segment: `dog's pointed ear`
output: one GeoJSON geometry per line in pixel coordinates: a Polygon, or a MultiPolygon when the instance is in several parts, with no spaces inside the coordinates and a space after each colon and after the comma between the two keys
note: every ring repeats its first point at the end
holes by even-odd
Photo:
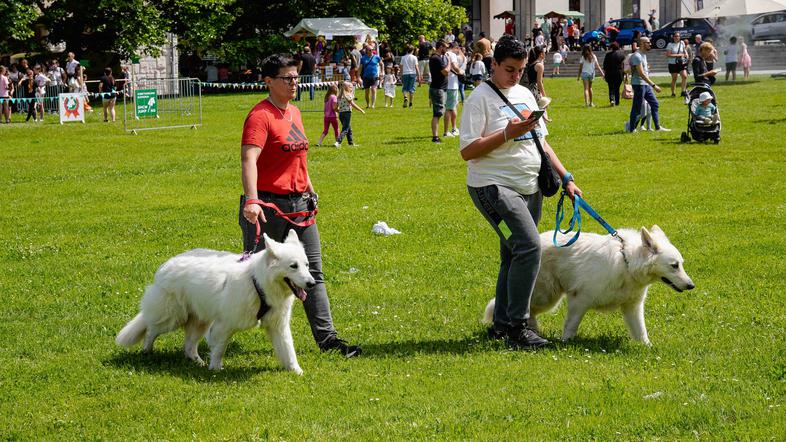
{"type": "Polygon", "coordinates": [[[265,246],[265,251],[266,249],[271,257],[275,257],[276,255],[277,243],[270,238],[269,237],[266,233],[263,233],[263,238],[265,246]]]}
{"type": "Polygon", "coordinates": [[[651,233],[644,227],[642,227],[640,232],[643,245],[653,253],[657,253],[657,246],[653,237],[651,233]]]}
{"type": "Polygon", "coordinates": [[[655,233],[659,233],[663,234],[664,233],[663,231],[658,225],[654,224],[651,229],[652,232],[655,233]]]}
{"type": "Polygon", "coordinates": [[[297,234],[294,229],[290,229],[288,233],[287,237],[284,242],[291,243],[295,243],[295,244],[299,243],[299,239],[297,234]]]}

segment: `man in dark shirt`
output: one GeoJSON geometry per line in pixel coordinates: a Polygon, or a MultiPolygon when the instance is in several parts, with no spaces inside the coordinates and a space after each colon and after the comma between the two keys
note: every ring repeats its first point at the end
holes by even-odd
{"type": "MultiPolygon", "coordinates": [[[[303,53],[299,56],[299,74],[301,83],[310,84],[314,83],[313,77],[314,75],[316,64],[316,59],[311,53],[310,47],[306,46],[303,53]]],[[[310,100],[314,101],[314,88],[312,84],[309,89],[310,100]]],[[[300,94],[301,90],[298,86],[296,101],[300,101],[300,94]]]]}
{"type": "Polygon", "coordinates": [[[448,45],[445,41],[441,40],[437,43],[434,52],[429,60],[429,69],[431,77],[431,81],[429,89],[429,94],[432,104],[433,111],[432,124],[432,141],[439,144],[441,141],[438,135],[439,120],[444,115],[448,80],[447,81],[448,74],[451,69],[451,63],[446,53],[448,45]]]}
{"type": "Polygon", "coordinates": [[[430,83],[431,79],[428,67],[429,60],[431,53],[432,47],[431,43],[426,40],[424,35],[420,35],[417,50],[418,66],[422,75],[422,80],[427,83],[430,83]]]}

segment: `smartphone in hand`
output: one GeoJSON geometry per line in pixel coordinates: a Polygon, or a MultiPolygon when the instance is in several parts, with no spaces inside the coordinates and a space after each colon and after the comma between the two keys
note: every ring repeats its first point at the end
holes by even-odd
{"type": "Polygon", "coordinates": [[[527,121],[531,121],[540,119],[546,111],[543,109],[538,109],[533,111],[532,111],[528,117],[527,116],[527,121]]]}

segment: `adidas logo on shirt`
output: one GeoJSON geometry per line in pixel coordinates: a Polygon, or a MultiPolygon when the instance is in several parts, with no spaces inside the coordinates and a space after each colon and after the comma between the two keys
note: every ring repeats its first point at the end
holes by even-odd
{"type": "Polygon", "coordinates": [[[289,133],[286,140],[291,143],[282,144],[281,147],[282,151],[287,152],[307,151],[309,148],[309,143],[307,137],[298,129],[294,123],[290,127],[289,133]]]}

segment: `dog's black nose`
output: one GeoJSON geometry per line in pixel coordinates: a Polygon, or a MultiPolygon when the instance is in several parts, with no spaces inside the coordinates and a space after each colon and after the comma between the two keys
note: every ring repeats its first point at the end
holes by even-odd
{"type": "Polygon", "coordinates": [[[307,288],[313,288],[316,284],[315,282],[307,282],[307,288]]]}
{"type": "Polygon", "coordinates": [[[695,285],[692,283],[691,283],[686,286],[687,291],[688,290],[691,290],[695,288],[695,285]]]}

